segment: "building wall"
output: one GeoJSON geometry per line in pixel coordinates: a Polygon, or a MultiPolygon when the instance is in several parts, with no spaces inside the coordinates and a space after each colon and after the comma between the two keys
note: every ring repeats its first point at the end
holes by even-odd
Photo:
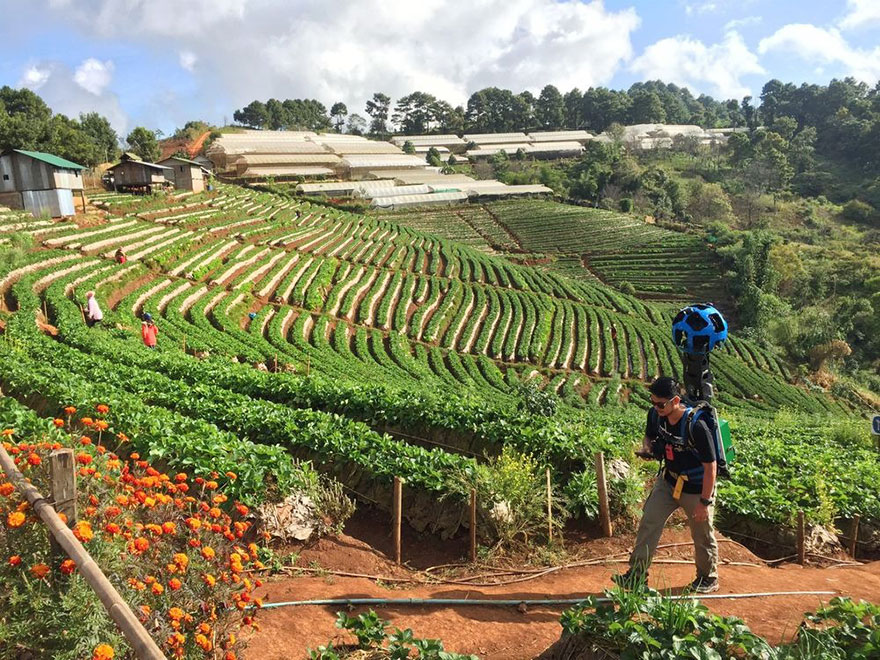
{"type": "Polygon", "coordinates": [[[72,191],[68,189],[59,189],[55,190],[43,190],[25,191],[21,193],[25,209],[31,212],[34,217],[39,217],[46,215],[51,217],[74,216],[75,212],[72,191]]]}
{"type": "Polygon", "coordinates": [[[22,154],[11,153],[0,157],[0,192],[35,190],[70,189],[79,190],[83,189],[81,171],[59,168],[22,154]]]}
{"type": "Polygon", "coordinates": [[[146,167],[142,164],[134,161],[128,161],[121,164],[113,169],[115,186],[126,186],[141,185],[146,186],[163,183],[165,180],[165,174],[161,171],[146,167]]]}

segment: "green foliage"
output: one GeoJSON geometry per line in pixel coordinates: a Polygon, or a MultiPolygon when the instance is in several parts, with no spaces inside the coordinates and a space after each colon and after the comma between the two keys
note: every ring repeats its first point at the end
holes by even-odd
{"type": "Polygon", "coordinates": [[[559,402],[558,397],[551,393],[538,388],[534,381],[529,381],[519,384],[517,392],[520,398],[519,409],[531,415],[540,415],[546,417],[551,417],[555,415],[557,411],[559,402]]]}
{"type": "Polygon", "coordinates": [[[411,154],[409,155],[415,154],[415,148],[413,144],[410,140],[406,140],[402,147],[402,151],[406,154],[411,154]]]}
{"type": "Polygon", "coordinates": [[[848,220],[860,223],[866,223],[875,216],[875,210],[871,205],[856,199],[852,199],[843,206],[842,212],[842,216],[848,220]]]}
{"type": "Polygon", "coordinates": [[[159,157],[161,152],[155,132],[139,126],[133,129],[126,138],[128,149],[147,162],[155,162],[159,157]]]}

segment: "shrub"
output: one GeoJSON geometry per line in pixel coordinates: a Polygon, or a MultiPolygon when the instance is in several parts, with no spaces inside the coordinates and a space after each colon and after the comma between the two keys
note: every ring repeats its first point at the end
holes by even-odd
{"type": "Polygon", "coordinates": [[[842,212],[842,216],[848,220],[860,223],[866,223],[871,220],[874,214],[874,210],[871,205],[856,199],[852,199],[843,206],[842,212]]]}
{"type": "Polygon", "coordinates": [[[634,205],[632,198],[621,198],[618,203],[619,208],[622,212],[629,213],[633,211],[634,205]]]}

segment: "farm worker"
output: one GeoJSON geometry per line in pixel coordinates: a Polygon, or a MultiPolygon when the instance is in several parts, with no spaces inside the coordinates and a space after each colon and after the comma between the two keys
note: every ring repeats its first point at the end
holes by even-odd
{"type": "Polygon", "coordinates": [[[158,327],[154,324],[151,314],[147,313],[144,313],[141,329],[142,337],[144,344],[149,348],[154,350],[157,346],[158,327]]]}
{"type": "Polygon", "coordinates": [[[127,262],[127,257],[124,252],[122,248],[118,248],[115,254],[115,259],[119,264],[123,264],[127,262]]]}
{"type": "Polygon", "coordinates": [[[86,294],[87,301],[86,322],[89,328],[101,322],[103,318],[103,313],[97,301],[94,291],[88,291],[86,294]]]}
{"type": "Polygon", "coordinates": [[[646,581],[650,565],[666,522],[676,509],[682,508],[686,514],[693,540],[697,575],[690,587],[696,593],[711,593],[719,588],[717,569],[718,554],[713,525],[714,496],[716,480],[716,461],[715,450],[708,426],[699,418],[689,424],[686,414],[688,409],[682,401],[679,384],[671,377],[659,377],[649,387],[652,407],[649,411],[642,451],[639,455],[646,458],[658,458],[664,462],[650,494],[644,505],[635,545],[629,560],[630,566],[628,572],[611,578],[620,586],[632,586],[646,581]],[[691,429],[681,428],[688,422],[691,429]]]}

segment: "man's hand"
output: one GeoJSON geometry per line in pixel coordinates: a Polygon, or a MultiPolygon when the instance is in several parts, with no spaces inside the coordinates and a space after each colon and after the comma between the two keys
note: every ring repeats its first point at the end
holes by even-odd
{"type": "Polygon", "coordinates": [[[708,513],[708,507],[702,503],[698,503],[695,509],[694,516],[694,520],[697,522],[706,522],[709,516],[708,513]]]}

